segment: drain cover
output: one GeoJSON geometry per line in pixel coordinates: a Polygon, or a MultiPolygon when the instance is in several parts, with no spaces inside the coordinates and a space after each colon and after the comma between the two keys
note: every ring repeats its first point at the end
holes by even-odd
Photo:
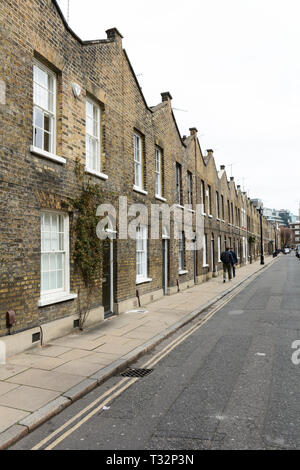
{"type": "Polygon", "coordinates": [[[154,370],[152,369],[132,369],[130,368],[121,373],[121,376],[128,377],[134,377],[141,378],[148,375],[149,374],[154,370]]]}

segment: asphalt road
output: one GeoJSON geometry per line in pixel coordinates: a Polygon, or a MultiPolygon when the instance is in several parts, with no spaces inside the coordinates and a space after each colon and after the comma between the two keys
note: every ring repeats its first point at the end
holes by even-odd
{"type": "MultiPolygon", "coordinates": [[[[114,377],[71,406],[16,444],[12,449],[31,449],[64,424],[65,428],[37,447],[44,448],[53,445],[53,449],[157,450],[234,449],[300,449],[300,366],[295,359],[300,358],[300,347],[292,349],[293,342],[300,340],[300,262],[293,254],[282,257],[257,278],[184,341],[152,367],[153,371],[145,377],[138,379],[103,408],[101,400],[68,425],[70,419],[105,393],[124,380],[126,385],[131,379],[114,377]],[[91,417],[82,422],[91,410],[95,410],[91,417]]],[[[141,367],[171,342],[171,338],[146,357],[141,358],[133,367],[141,367]]]]}

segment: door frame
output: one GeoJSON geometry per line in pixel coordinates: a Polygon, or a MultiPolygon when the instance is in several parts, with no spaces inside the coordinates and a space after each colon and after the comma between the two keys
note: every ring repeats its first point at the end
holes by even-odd
{"type": "Polygon", "coordinates": [[[163,264],[162,262],[163,268],[163,273],[162,286],[164,294],[165,295],[167,295],[168,284],[169,276],[169,240],[170,240],[169,236],[163,233],[162,238],[162,246],[163,264]]]}

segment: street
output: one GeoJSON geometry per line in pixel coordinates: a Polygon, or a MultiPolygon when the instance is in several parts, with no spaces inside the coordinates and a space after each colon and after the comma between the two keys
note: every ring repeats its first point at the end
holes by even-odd
{"type": "Polygon", "coordinates": [[[158,449],[173,450],[220,449],[297,449],[300,445],[300,365],[292,361],[293,343],[300,339],[300,261],[292,254],[283,256],[269,268],[263,271],[249,284],[221,308],[213,310],[209,319],[199,323],[199,318],[158,346],[155,350],[139,359],[132,367],[151,370],[145,377],[132,379],[120,376],[115,376],[14,445],[11,449],[61,449],[152,450],[158,449]]]}

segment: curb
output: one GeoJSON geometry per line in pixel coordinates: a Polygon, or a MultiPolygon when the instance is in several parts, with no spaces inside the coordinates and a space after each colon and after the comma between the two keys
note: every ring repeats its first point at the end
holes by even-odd
{"type": "Polygon", "coordinates": [[[5,450],[29,433],[85,395],[107,380],[114,375],[122,371],[129,365],[148,352],[156,347],[156,346],[175,332],[190,322],[208,308],[210,307],[264,269],[273,265],[280,258],[276,258],[266,265],[261,266],[258,270],[248,276],[232,287],[226,290],[197,309],[189,313],[182,319],[170,327],[149,340],[145,343],[111,364],[92,375],[67,391],[57,398],[0,434],[0,450],[5,450]]]}

